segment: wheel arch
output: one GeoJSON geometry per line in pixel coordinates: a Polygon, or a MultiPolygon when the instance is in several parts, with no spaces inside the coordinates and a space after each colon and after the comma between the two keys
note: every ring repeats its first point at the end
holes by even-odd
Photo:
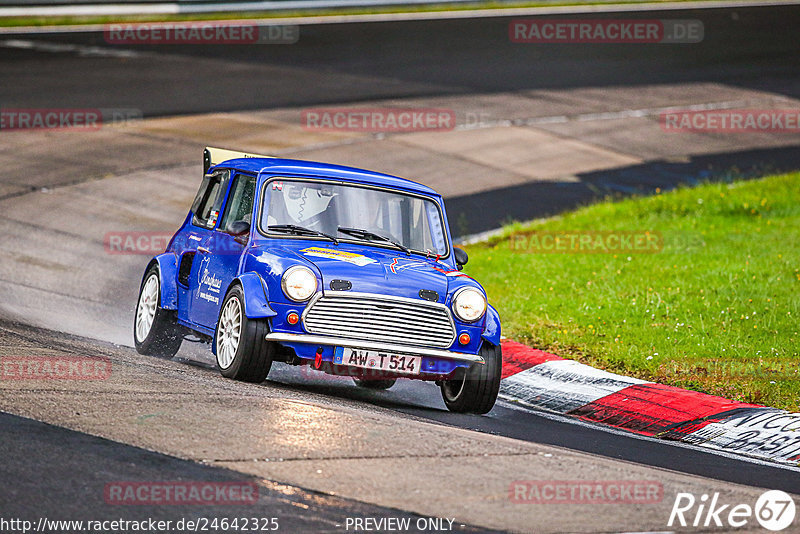
{"type": "MultiPolygon", "coordinates": [[[[269,305],[268,294],[266,285],[258,274],[254,272],[246,272],[234,279],[225,291],[225,297],[235,285],[240,287],[244,295],[244,309],[245,316],[249,319],[266,319],[278,315],[269,305]]],[[[216,344],[218,328],[215,327],[211,345],[212,353],[216,355],[216,344]]],[[[220,314],[222,310],[222,306],[220,306],[220,314]]]]}
{"type": "Polygon", "coordinates": [[[144,283],[146,275],[153,265],[158,265],[160,288],[160,307],[169,310],[177,310],[177,288],[176,284],[177,276],[177,261],[174,254],[170,253],[163,253],[151,259],[144,272],[141,283],[144,283]]]}
{"type": "Polygon", "coordinates": [[[499,315],[495,308],[488,304],[486,314],[486,320],[482,334],[483,339],[496,346],[500,345],[501,331],[501,327],[499,315]]]}
{"type": "Polygon", "coordinates": [[[244,294],[244,299],[245,315],[250,319],[270,318],[278,314],[269,306],[268,290],[261,276],[254,272],[248,272],[242,274],[231,282],[228,292],[233,285],[240,285],[244,294]]]}

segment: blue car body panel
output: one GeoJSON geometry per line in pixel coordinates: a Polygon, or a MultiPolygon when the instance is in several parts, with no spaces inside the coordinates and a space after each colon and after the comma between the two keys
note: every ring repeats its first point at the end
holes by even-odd
{"type": "MultiPolygon", "coordinates": [[[[302,316],[308,302],[296,303],[287,298],[281,287],[281,277],[288,268],[299,264],[308,268],[317,276],[318,292],[333,292],[332,281],[347,280],[353,294],[381,295],[424,302],[421,291],[427,290],[427,298],[450,310],[454,294],[463,287],[472,287],[486,294],[476,281],[459,271],[455,262],[443,201],[440,195],[426,186],[398,177],[347,167],[311,162],[273,158],[244,158],[228,160],[209,169],[209,175],[223,169],[230,171],[231,178],[225,181],[222,196],[226,199],[237,174],[245,174],[256,179],[250,235],[242,240],[216,227],[197,226],[191,211],[164,253],[155,257],[161,272],[161,304],[164,309],[177,310],[178,323],[203,334],[213,336],[225,296],[232,284],[240,284],[245,295],[244,312],[249,319],[269,319],[271,333],[307,334],[303,320],[293,325],[286,320],[291,311],[302,316]],[[435,202],[440,209],[448,250],[442,258],[415,253],[408,255],[396,248],[377,242],[334,242],[315,236],[266,236],[258,230],[259,208],[268,181],[276,177],[284,178],[299,177],[378,187],[423,196],[435,202]]],[[[455,331],[453,343],[445,349],[454,357],[423,355],[420,378],[449,375],[458,367],[467,367],[476,361],[456,356],[478,355],[484,341],[497,346],[500,342],[500,321],[496,310],[489,305],[482,318],[473,323],[464,323],[450,312],[455,331]],[[461,334],[469,334],[469,343],[459,342],[461,334]]],[[[337,363],[336,344],[295,342],[286,340],[280,342],[299,358],[337,363]]],[[[414,353],[414,348],[409,346],[408,353],[414,353]]]]}
{"type": "Polygon", "coordinates": [[[160,306],[164,309],[172,310],[176,310],[178,301],[176,284],[177,266],[175,254],[164,253],[152,258],[151,263],[157,263],[159,269],[161,284],[160,306]]]}
{"type": "Polygon", "coordinates": [[[482,337],[491,344],[496,346],[500,344],[501,334],[501,328],[499,315],[494,306],[488,305],[486,316],[485,328],[484,326],[482,337]]]}
{"type": "Polygon", "coordinates": [[[270,306],[265,283],[256,272],[245,272],[236,279],[241,284],[245,297],[244,305],[245,309],[245,313],[248,318],[257,319],[274,317],[276,313],[270,306]]]}
{"type": "Polygon", "coordinates": [[[306,161],[275,158],[264,159],[260,158],[244,158],[229,160],[210,169],[209,172],[213,172],[217,168],[228,168],[254,174],[289,176],[301,176],[305,177],[314,176],[336,180],[343,180],[370,185],[374,185],[424,194],[439,197],[438,193],[434,190],[421,184],[402,178],[386,174],[349,167],[330,164],[306,161]]]}

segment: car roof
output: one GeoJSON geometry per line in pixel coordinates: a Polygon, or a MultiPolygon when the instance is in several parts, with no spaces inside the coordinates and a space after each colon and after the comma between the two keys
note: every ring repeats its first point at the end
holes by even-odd
{"type": "Polygon", "coordinates": [[[263,173],[309,176],[346,180],[371,185],[402,189],[409,191],[430,195],[439,196],[436,191],[424,185],[404,178],[357,168],[332,164],[300,160],[277,158],[240,158],[225,161],[215,166],[215,168],[227,168],[250,173],[263,173]]]}

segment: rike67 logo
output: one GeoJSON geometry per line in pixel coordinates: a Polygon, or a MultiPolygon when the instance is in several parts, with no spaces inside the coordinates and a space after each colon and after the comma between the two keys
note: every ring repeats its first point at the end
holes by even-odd
{"type": "Polygon", "coordinates": [[[717,527],[740,528],[748,526],[755,526],[750,522],[754,518],[762,528],[772,531],[781,531],[791,526],[794,520],[796,511],[794,501],[790,495],[780,490],[772,490],[764,492],[752,507],[748,504],[721,504],[719,493],[715,493],[711,496],[704,494],[698,499],[691,493],[678,493],[669,518],[668,526],[717,527]]]}

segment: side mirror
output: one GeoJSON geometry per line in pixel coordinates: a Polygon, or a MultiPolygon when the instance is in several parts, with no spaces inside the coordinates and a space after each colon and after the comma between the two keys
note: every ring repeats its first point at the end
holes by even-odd
{"type": "Polygon", "coordinates": [[[242,244],[246,243],[248,234],[250,233],[250,223],[243,221],[236,221],[228,226],[228,233],[233,236],[236,241],[242,244]]]}
{"type": "Polygon", "coordinates": [[[462,270],[463,266],[468,263],[468,256],[467,252],[463,249],[454,247],[454,256],[458,269],[462,270]]]}

